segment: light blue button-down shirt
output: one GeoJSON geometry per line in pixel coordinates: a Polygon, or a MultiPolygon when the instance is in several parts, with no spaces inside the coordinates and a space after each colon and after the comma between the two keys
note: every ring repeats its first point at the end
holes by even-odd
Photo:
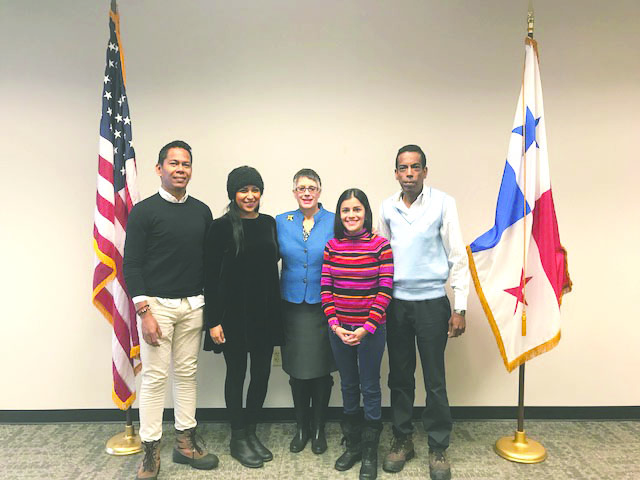
{"type": "Polygon", "coordinates": [[[281,294],[283,299],[289,302],[299,304],[305,302],[309,304],[321,303],[320,288],[321,272],[324,248],[329,239],[334,237],[334,214],[327,211],[320,204],[320,208],[314,217],[314,225],[305,243],[303,236],[303,224],[304,216],[300,210],[289,211],[276,216],[277,233],[280,253],[282,260],[281,285],[281,294]]]}

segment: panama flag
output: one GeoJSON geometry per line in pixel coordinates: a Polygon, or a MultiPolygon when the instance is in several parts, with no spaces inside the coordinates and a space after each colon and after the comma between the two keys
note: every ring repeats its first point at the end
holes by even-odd
{"type": "Polygon", "coordinates": [[[506,368],[511,371],[528,360],[555,347],[560,339],[560,306],[563,293],[570,291],[571,285],[567,269],[566,252],[560,242],[552,194],[549,171],[542,92],[536,41],[526,37],[523,81],[510,138],[508,154],[498,197],[494,227],[467,247],[475,287],[494,334],[506,368]]]}

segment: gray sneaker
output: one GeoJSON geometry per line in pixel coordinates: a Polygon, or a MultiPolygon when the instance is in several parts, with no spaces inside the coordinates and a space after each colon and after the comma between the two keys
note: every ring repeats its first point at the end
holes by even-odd
{"type": "Polygon", "coordinates": [[[445,452],[445,450],[429,450],[429,468],[431,480],[451,480],[451,475],[450,464],[445,452]]]}

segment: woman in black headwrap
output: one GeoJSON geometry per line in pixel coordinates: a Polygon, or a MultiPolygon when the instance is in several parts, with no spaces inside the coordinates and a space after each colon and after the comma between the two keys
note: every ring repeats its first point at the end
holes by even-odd
{"type": "Polygon", "coordinates": [[[228,175],[227,190],[230,201],[227,213],[214,221],[209,229],[205,243],[205,324],[209,334],[205,338],[205,349],[223,353],[227,368],[225,383],[225,399],[230,419],[232,432],[230,447],[232,456],[245,466],[255,468],[263,466],[263,462],[272,460],[273,455],[256,436],[256,426],[266,396],[274,345],[282,345],[284,337],[281,316],[281,304],[277,263],[279,258],[274,218],[259,212],[260,199],[264,189],[263,181],[258,171],[251,167],[243,166],[235,169],[228,175]],[[250,379],[245,409],[243,409],[243,391],[248,355],[250,359],[250,379]]]}

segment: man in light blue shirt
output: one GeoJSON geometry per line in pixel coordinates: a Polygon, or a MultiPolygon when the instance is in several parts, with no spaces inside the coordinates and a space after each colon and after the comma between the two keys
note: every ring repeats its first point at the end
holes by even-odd
{"type": "Polygon", "coordinates": [[[396,159],[395,176],[402,190],[382,202],[378,233],[390,240],[395,266],[393,300],[387,312],[387,339],[389,359],[389,387],[391,391],[391,407],[394,437],[391,449],[382,466],[386,472],[400,472],[406,461],[414,457],[412,414],[415,395],[416,339],[421,361],[427,397],[427,404],[422,416],[423,426],[428,433],[430,477],[435,480],[447,480],[451,477],[450,466],[444,451],[449,445],[452,421],[446,390],[444,355],[447,339],[461,335],[465,330],[465,315],[469,284],[468,261],[461,233],[454,199],[441,191],[423,185],[428,172],[425,154],[418,145],[406,145],[399,150],[396,159]],[[453,313],[444,289],[448,279],[455,295],[453,313]]]}

